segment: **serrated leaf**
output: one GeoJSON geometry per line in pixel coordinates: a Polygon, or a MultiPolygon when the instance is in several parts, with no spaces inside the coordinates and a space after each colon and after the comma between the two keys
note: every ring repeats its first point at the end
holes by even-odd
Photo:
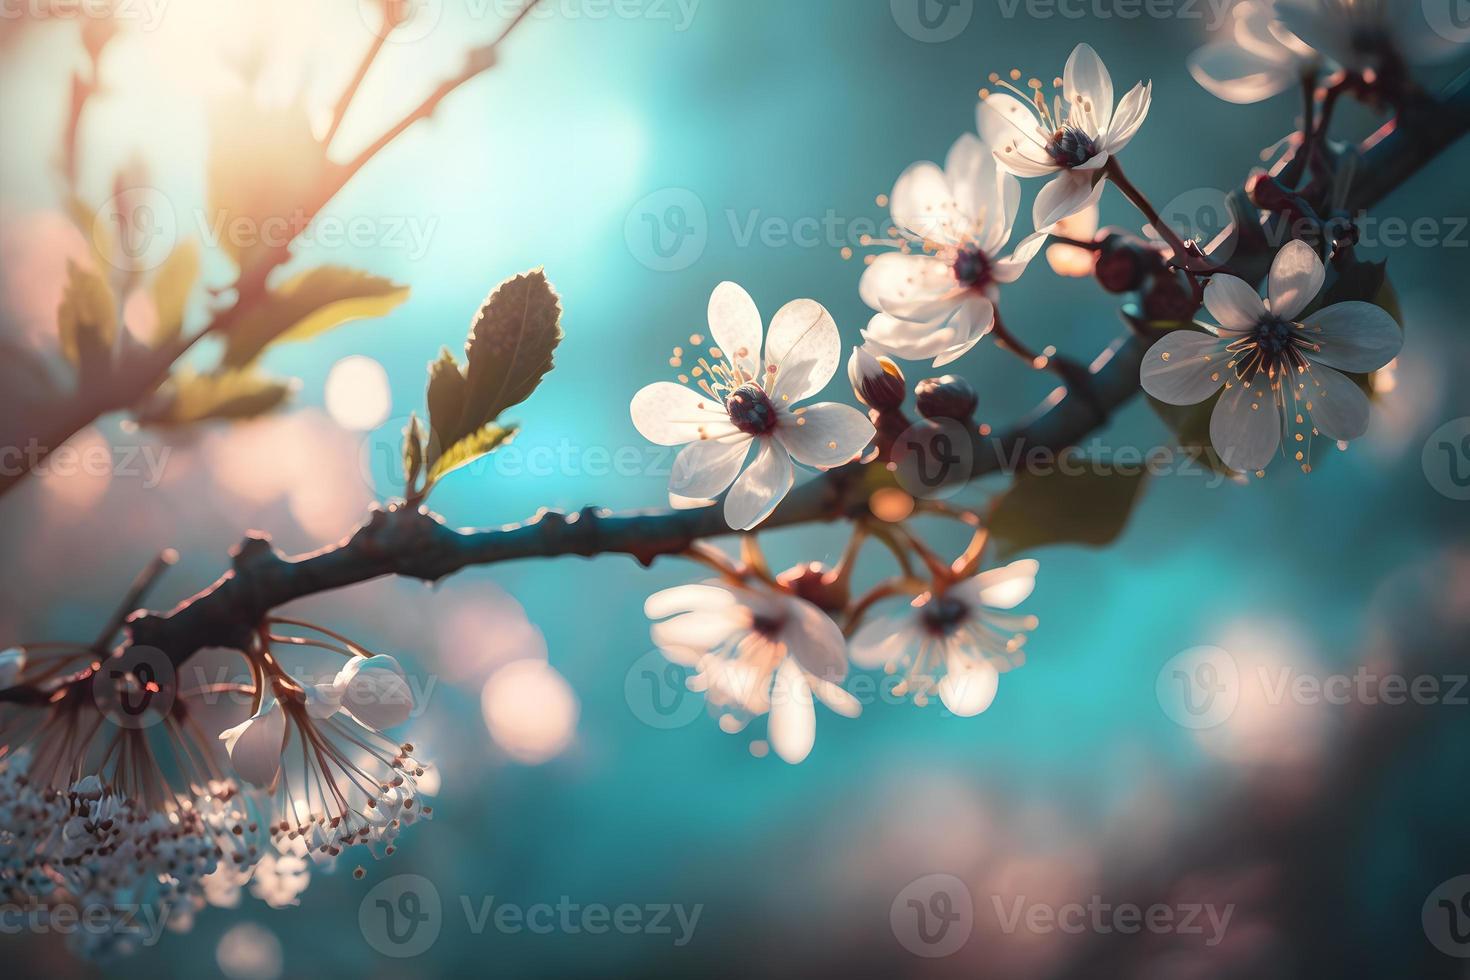
{"type": "Polygon", "coordinates": [[[1123,467],[1090,462],[1073,450],[1070,459],[1060,460],[1057,466],[1042,472],[1021,472],[993,509],[987,525],[1001,561],[1045,545],[1060,544],[1106,545],[1115,539],[1123,530],[1144,485],[1146,473],[1143,467],[1123,467]]]}
{"type": "Polygon", "coordinates": [[[470,433],[499,417],[504,410],[526,400],[553,365],[553,353],[562,336],[559,324],[560,310],[558,298],[539,268],[501,283],[489,296],[474,320],[466,347],[467,359],[465,403],[459,430],[470,433]]]}
{"type": "Polygon", "coordinates": [[[265,414],[283,404],[294,390],[293,382],[267,376],[250,369],[225,371],[203,374],[184,369],[172,376],[149,403],[136,414],[139,425],[161,428],[187,425],[207,420],[238,420],[265,414]]]}
{"type": "Polygon", "coordinates": [[[68,279],[58,311],[58,327],[61,350],[66,358],[86,377],[95,378],[104,374],[111,361],[117,333],[117,310],[111,288],[101,275],[68,261],[68,279]]]}
{"type": "Polygon", "coordinates": [[[457,361],[448,349],[444,349],[438,359],[430,364],[426,399],[432,436],[427,454],[428,465],[433,466],[443,449],[455,443],[465,434],[459,427],[463,414],[465,391],[465,378],[457,361]]]}
{"type": "Polygon", "coordinates": [[[404,434],[404,469],[407,492],[412,496],[424,464],[424,434],[416,413],[411,413],[410,420],[404,434]]]}
{"type": "Polygon", "coordinates": [[[151,291],[157,313],[157,326],[150,341],[154,346],[159,346],[179,336],[183,326],[189,300],[200,271],[200,254],[197,244],[192,241],[184,241],[175,247],[156,272],[151,285],[151,291]]]}
{"type": "Polygon", "coordinates": [[[270,292],[266,298],[229,327],[224,362],[229,367],[241,367],[252,362],[268,345],[305,340],[353,320],[385,316],[407,299],[410,289],[384,278],[348,268],[333,266],[320,266],[298,274],[270,292]]]}
{"type": "Polygon", "coordinates": [[[427,482],[430,486],[450,472],[488,454],[511,439],[517,431],[517,426],[504,427],[494,424],[488,424],[446,448],[430,468],[427,475],[427,482]]]}

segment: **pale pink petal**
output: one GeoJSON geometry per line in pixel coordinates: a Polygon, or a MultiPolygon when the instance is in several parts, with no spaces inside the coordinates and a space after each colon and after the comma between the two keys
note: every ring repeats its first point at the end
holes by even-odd
{"type": "Polygon", "coordinates": [[[1033,204],[1033,224],[1038,231],[1047,230],[1057,222],[1086,208],[1094,188],[1091,173],[1069,170],[1059,174],[1043,187],[1033,204]]]}
{"type": "Polygon", "coordinates": [[[937,238],[944,229],[953,229],[956,210],[956,201],[943,171],[932,162],[922,161],[911,165],[898,177],[891,194],[891,214],[895,225],[922,237],[937,238]]]}
{"type": "Polygon", "coordinates": [[[342,690],[341,706],[367,727],[380,731],[400,725],[408,719],[414,708],[412,691],[397,659],[387,655],[375,655],[370,657],[353,659],[337,674],[336,683],[342,690]]]}
{"type": "Polygon", "coordinates": [[[971,599],[978,604],[995,609],[1011,609],[1028,598],[1034,589],[1039,563],[1034,559],[1021,559],[1001,567],[987,570],[974,577],[967,583],[968,589],[962,594],[962,598],[971,599]]]}
{"type": "Polygon", "coordinates": [[[1138,132],[1146,118],[1151,106],[1152,86],[1151,82],[1137,84],[1124,98],[1112,123],[1111,129],[1107,133],[1101,149],[1110,154],[1120,153],[1138,132]]]}
{"type": "Polygon", "coordinates": [[[270,706],[239,725],[221,732],[219,738],[224,744],[235,772],[245,782],[258,787],[269,787],[274,781],[279,770],[286,731],[286,719],[278,702],[272,702],[270,706]]]}
{"type": "Polygon", "coordinates": [[[951,291],[956,284],[952,270],[947,264],[927,255],[886,252],[876,256],[874,261],[866,266],[859,282],[859,294],[864,303],[874,310],[883,311],[905,307],[918,302],[926,302],[951,291]]]}
{"type": "Polygon", "coordinates": [[[737,603],[736,596],[725,585],[704,583],[684,585],[662,590],[652,595],[645,601],[644,614],[651,619],[660,619],[682,612],[729,608],[737,603]]]}
{"type": "Polygon", "coordinates": [[[884,616],[871,619],[860,628],[849,643],[849,655],[853,664],[863,669],[874,669],[898,660],[909,648],[911,636],[908,628],[912,617],[906,616],[884,616]]]}
{"type": "Polygon", "coordinates": [[[783,639],[787,642],[790,652],[805,672],[815,677],[834,682],[840,681],[845,677],[848,663],[846,642],[841,630],[832,618],[812,604],[800,599],[790,599],[788,607],[790,618],[783,631],[783,639]]]}
{"type": "MultiPolygon", "coordinates": [[[[1020,242],[1010,256],[997,260],[992,267],[992,275],[996,282],[1009,283],[1017,280],[1044,244],[1048,236],[1048,232],[1040,231],[1028,236],[1020,242]]],[[[1096,190],[1100,192],[1102,184],[1096,190]]]]}
{"type": "Polygon", "coordinates": [[[1233,40],[1213,43],[1195,51],[1188,60],[1189,72],[1201,86],[1220,99],[1237,104],[1250,104],[1270,98],[1284,91],[1298,75],[1292,64],[1263,57],[1242,47],[1233,40]]]}

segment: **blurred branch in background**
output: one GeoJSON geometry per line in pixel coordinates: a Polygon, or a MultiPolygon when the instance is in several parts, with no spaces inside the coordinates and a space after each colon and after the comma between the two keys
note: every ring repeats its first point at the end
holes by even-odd
{"type": "MultiPolygon", "coordinates": [[[[237,417],[272,408],[289,394],[290,386],[247,372],[251,361],[268,344],[297,331],[314,315],[336,306],[338,322],[364,314],[354,301],[385,297],[373,310],[384,313],[407,295],[372,277],[338,275],[329,283],[305,278],[332,270],[314,269],[274,290],[267,281],[290,257],[294,241],[318,213],[380,152],[419,121],[429,118],[447,96],[495,66],[501,46],[537,4],[528,0],[489,42],[467,52],[462,68],[342,165],[327,160],[327,151],[386,38],[404,23],[412,8],[400,0],[382,0],[382,25],[336,104],[322,139],[302,133],[303,152],[313,157],[303,169],[311,178],[299,201],[272,202],[276,212],[297,215],[289,238],[267,248],[235,253],[239,268],[232,301],[195,332],[184,333],[182,323],[168,324],[150,347],[138,344],[117,327],[115,310],[103,327],[81,315],[80,331],[97,337],[95,344],[72,345],[79,380],[74,392],[28,412],[21,431],[6,434],[16,445],[37,447],[0,475],[1,497],[42,464],[48,456],[92,422],[114,412],[133,410],[144,423],[173,424],[208,417],[237,417]],[[209,336],[225,336],[230,348],[218,370],[203,376],[185,372],[169,377],[177,362],[200,341],[209,336]],[[172,380],[174,389],[159,400],[159,388],[172,380]]],[[[83,34],[88,70],[74,76],[60,163],[72,213],[96,246],[96,227],[102,219],[81,202],[76,185],[81,120],[90,100],[104,87],[97,73],[101,52],[115,32],[110,20],[91,18],[83,34]]],[[[113,301],[105,279],[74,268],[67,303],[77,294],[90,293],[92,311],[113,301]]],[[[221,161],[218,146],[211,169],[227,166],[235,183],[251,186],[272,175],[258,173],[242,144],[240,157],[221,161]]],[[[237,196],[211,186],[211,193],[231,207],[246,209],[237,196]]],[[[191,274],[181,286],[185,292],[194,284],[191,274]]],[[[233,118],[225,126],[244,125],[233,118]]],[[[235,141],[250,142],[236,133],[235,141]]]]}

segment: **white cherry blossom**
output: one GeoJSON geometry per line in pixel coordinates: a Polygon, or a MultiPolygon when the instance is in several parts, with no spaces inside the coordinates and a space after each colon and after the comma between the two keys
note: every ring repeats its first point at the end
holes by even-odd
{"type": "Polygon", "coordinates": [[[788,763],[800,763],[809,753],[815,741],[814,698],[845,717],[857,717],[862,707],[840,684],[847,670],[846,643],[834,621],[810,602],[783,593],[763,591],[714,580],[667,589],[651,596],[645,604],[654,643],[670,661],[696,670],[688,682],[689,690],[705,693],[712,712],[719,715],[721,728],[731,733],[742,729],[754,717],[769,714],[769,741],[775,752],[788,763]]]}
{"type": "Polygon", "coordinates": [[[874,428],[864,414],[850,406],[828,401],[797,409],[796,404],[818,393],[833,377],[842,355],[837,326],[826,309],[811,299],[795,299],[776,312],[764,337],[761,316],[749,294],[734,282],[723,282],[712,292],[707,313],[715,348],[684,376],[694,387],[661,381],[641,388],[631,401],[631,420],[643,436],[658,445],[685,446],[674,460],[669,488],[671,503],[711,499],[726,491],[723,511],[730,528],[749,531],[768,517],[794,484],[793,461],[822,470],[853,460],[873,438],[874,428]],[[754,460],[745,465],[754,447],[754,460]]]}
{"type": "Polygon", "coordinates": [[[1012,81],[992,73],[991,81],[1010,91],[984,94],[977,109],[977,126],[982,140],[991,147],[1001,167],[1020,178],[1057,174],[1039,193],[1033,208],[1033,225],[1040,232],[1093,204],[1103,185],[1106,165],[1135,137],[1151,108],[1151,83],[1137,83],[1115,107],[1113,83],[1108,70],[1094,50],[1086,43],[1076,46],[1054,86],[1061,90],[1048,102],[1039,79],[1030,80],[1028,94],[1015,85],[1020,72],[1012,72],[1012,81]]]}
{"type": "Polygon", "coordinates": [[[999,171],[992,151],[971,133],[953,143],[942,169],[928,160],[913,164],[900,175],[889,198],[894,227],[902,238],[900,250],[878,254],[864,271],[859,288],[862,300],[876,312],[863,332],[866,343],[881,352],[909,360],[932,360],[937,368],[965,354],[993,329],[1000,286],[1018,279],[1045,240],[1045,234],[1030,234],[1009,256],[999,254],[1010,239],[1020,197],[1020,185],[1014,176],[999,171]]]}
{"type": "Polygon", "coordinates": [[[946,709],[964,718],[982,713],[993,703],[1001,674],[1023,664],[1026,633],[1037,625],[1036,617],[1010,612],[1033,592],[1038,562],[1024,558],[961,581],[939,594],[925,593],[900,612],[870,619],[853,638],[851,654],[854,665],[865,668],[880,667],[903,676],[893,691],[900,696],[911,694],[918,705],[926,703],[931,693],[937,692],[946,709]]]}
{"type": "Polygon", "coordinates": [[[1145,356],[1140,372],[1142,386],[1151,396],[1172,405],[1189,405],[1204,401],[1224,387],[1210,418],[1211,440],[1223,463],[1242,472],[1263,469],[1283,444],[1307,470],[1308,439],[1316,432],[1338,442],[1354,439],[1366,432],[1369,416],[1368,396],[1344,373],[1365,374],[1385,366],[1402,347],[1402,333],[1394,319],[1379,306],[1359,301],[1336,303],[1298,321],[1323,286],[1326,271],[1314,248],[1295,240],[1279,251],[1270,269],[1266,302],[1244,280],[1225,274],[1213,275],[1204,293],[1205,306],[1220,325],[1203,332],[1175,329],[1156,342],[1145,356]]]}

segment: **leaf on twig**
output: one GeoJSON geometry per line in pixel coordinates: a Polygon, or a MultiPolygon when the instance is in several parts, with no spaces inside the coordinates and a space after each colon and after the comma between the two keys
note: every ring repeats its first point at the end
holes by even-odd
{"type": "Polygon", "coordinates": [[[173,375],[152,400],[137,413],[136,420],[140,425],[159,428],[181,426],[208,420],[239,420],[268,413],[283,404],[296,388],[294,382],[270,377],[248,368],[204,374],[185,369],[173,375]]]}
{"type": "Polygon", "coordinates": [[[995,505],[987,524],[1000,561],[1048,544],[1079,544],[1099,546],[1112,542],[1121,532],[1140,496],[1147,475],[1143,467],[1112,466],[1086,459],[1074,450],[1059,460],[1057,466],[1040,473],[1021,472],[995,505]]]}
{"type": "Polygon", "coordinates": [[[154,347],[160,346],[177,338],[182,330],[189,300],[200,272],[200,254],[197,244],[192,241],[184,241],[174,248],[155,273],[150,287],[157,314],[157,325],[150,341],[154,347]]]}
{"type": "Polygon", "coordinates": [[[384,316],[406,300],[410,289],[387,279],[345,267],[319,266],[298,274],[270,292],[264,300],[242,316],[228,331],[224,364],[230,367],[241,367],[251,362],[267,347],[273,344],[305,340],[353,320],[384,316]]]}
{"type": "Polygon", "coordinates": [[[428,471],[427,485],[432,485],[448,473],[486,455],[512,439],[518,428],[513,425],[504,427],[491,423],[457,441],[442,452],[428,471]]]}
{"type": "Polygon", "coordinates": [[[472,432],[498,418],[504,410],[526,400],[553,365],[553,353],[561,338],[559,300],[540,268],[501,283],[488,297],[472,325],[466,348],[467,360],[465,401],[459,428],[461,434],[472,432]]]}
{"type": "Polygon", "coordinates": [[[68,280],[58,312],[58,326],[61,351],[83,377],[96,378],[106,374],[111,363],[117,332],[117,313],[115,300],[110,287],[103,277],[72,262],[68,262],[68,280]]]}
{"type": "Polygon", "coordinates": [[[424,464],[424,434],[416,413],[411,413],[409,424],[404,431],[404,463],[405,483],[408,495],[412,497],[424,464]]]}
{"type": "Polygon", "coordinates": [[[463,369],[447,349],[430,365],[426,398],[429,417],[425,463],[427,470],[424,493],[446,474],[493,451],[514,436],[516,426],[496,422],[503,411],[527,399],[553,365],[554,350],[561,339],[559,299],[540,269],[504,281],[491,293],[474,319],[466,346],[468,365],[463,369]]]}

